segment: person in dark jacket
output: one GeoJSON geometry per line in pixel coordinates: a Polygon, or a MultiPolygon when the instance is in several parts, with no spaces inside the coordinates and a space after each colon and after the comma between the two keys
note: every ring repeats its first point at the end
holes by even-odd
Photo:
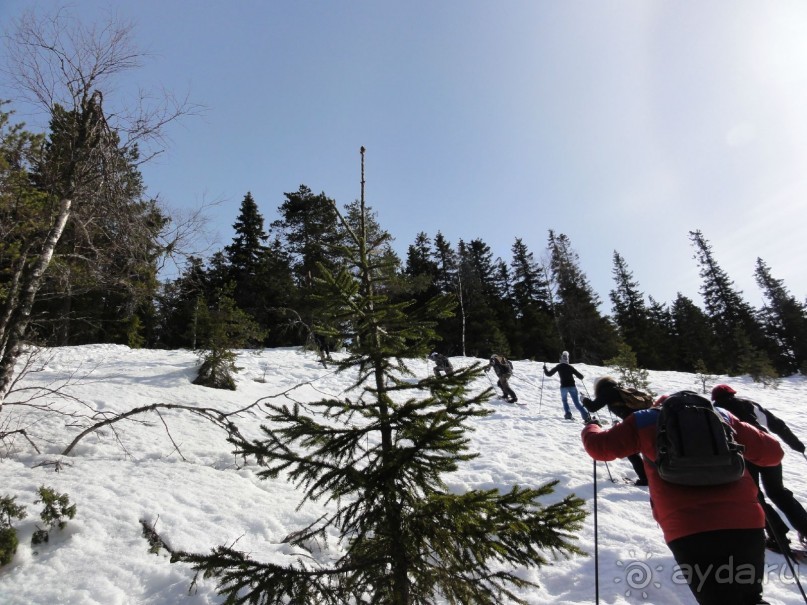
{"type": "Polygon", "coordinates": [[[427,357],[436,364],[433,371],[438,378],[444,375],[451,375],[453,372],[453,367],[450,361],[446,356],[434,351],[427,357]]]}
{"type": "MultiPolygon", "coordinates": [[[[689,486],[674,484],[661,479],[655,466],[657,424],[659,407],[636,411],[608,430],[603,430],[595,416],[588,422],[581,435],[585,450],[594,460],[608,461],[640,452],[643,457],[648,480],[652,512],[677,563],[699,605],[758,605],[767,603],[762,596],[765,565],[765,514],[757,498],[758,489],[747,469],[739,480],[717,486],[689,486]]],[[[760,467],[774,466],[780,463],[784,452],[775,438],[721,409],[721,414],[734,432],[736,441],[744,446],[744,458],[760,467]]]]}
{"type": "Polygon", "coordinates": [[[314,332],[313,337],[320,357],[320,361],[326,369],[327,367],[326,360],[332,360],[328,338],[323,334],[314,332]]]}
{"type": "Polygon", "coordinates": [[[580,404],[578,392],[574,378],[583,379],[583,375],[572,366],[569,362],[569,352],[563,351],[561,355],[560,363],[552,368],[548,370],[546,364],[543,365],[543,371],[546,376],[551,376],[558,372],[560,380],[560,392],[566,420],[572,420],[572,414],[567,400],[570,395],[573,402],[585,422],[590,416],[585,408],[580,404]]]}
{"type": "Polygon", "coordinates": [[[502,390],[504,399],[509,402],[514,403],[518,401],[518,397],[509,385],[509,380],[512,375],[513,369],[512,362],[500,355],[493,355],[490,359],[488,366],[483,370],[487,373],[492,367],[498,378],[497,384],[502,390]]]}
{"type": "MultiPolygon", "coordinates": [[[[725,384],[719,384],[711,390],[712,399],[716,405],[729,411],[741,420],[764,431],[774,433],[792,449],[804,455],[805,446],[793,433],[785,422],[757,403],[747,398],[737,397],[735,389],[725,384]]],[[[757,485],[761,485],[766,496],[782,512],[799,535],[800,542],[807,540],[807,512],[795,498],[792,492],[783,486],[783,476],[782,465],[763,467],[749,464],[749,470],[757,485]]],[[[789,529],[778,514],[764,498],[760,491],[760,500],[765,510],[769,526],[765,528],[769,532],[768,547],[777,550],[781,549],[776,536],[782,541],[782,546],[787,550],[789,543],[787,533],[789,529]]]]}
{"type": "MultiPolygon", "coordinates": [[[[605,376],[595,380],[594,389],[595,397],[593,401],[587,397],[582,397],[582,403],[588,412],[594,413],[606,406],[611,413],[623,420],[637,410],[629,407],[623,399],[617,381],[611,377],[605,376]]],[[[638,486],[648,486],[648,480],[640,454],[635,453],[627,457],[638,477],[634,483],[638,486]]]]}

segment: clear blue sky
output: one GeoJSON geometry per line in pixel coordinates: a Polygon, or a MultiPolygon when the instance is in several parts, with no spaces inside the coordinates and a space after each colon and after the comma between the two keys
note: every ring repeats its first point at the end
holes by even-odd
{"type": "MultiPolygon", "coordinates": [[[[75,4],[84,20],[103,20],[112,12],[136,25],[136,42],[152,54],[141,69],[128,73],[126,85],[164,86],[208,108],[204,115],[170,127],[171,147],[143,171],[149,191],[177,208],[222,201],[210,215],[219,235],[217,247],[229,243],[241,199],[251,190],[268,224],[287,193],[304,184],[345,204],[360,197],[359,147],[366,146],[366,196],[402,257],[418,232],[442,233],[453,243],[480,237],[508,262],[514,237],[521,237],[539,260],[544,254],[549,228],[569,236],[589,279],[609,312],[613,250],[621,252],[644,293],[669,303],[680,291],[700,304],[698,271],[687,231],[702,229],[720,264],[754,307],[763,302],[752,276],[757,256],[803,301],[807,293],[807,4],[803,0],[770,2],[740,0],[671,2],[650,0],[580,1],[337,1],[82,0],[75,4]]],[[[52,1],[2,0],[0,22],[5,23],[29,6],[51,11],[58,5],[52,1]]]]}

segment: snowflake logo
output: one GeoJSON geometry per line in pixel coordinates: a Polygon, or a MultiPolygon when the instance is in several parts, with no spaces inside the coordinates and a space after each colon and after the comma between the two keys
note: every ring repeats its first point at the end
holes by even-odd
{"type": "Polygon", "coordinates": [[[623,570],[623,576],[614,578],[614,584],[625,584],[624,596],[629,597],[635,595],[645,600],[649,598],[648,590],[651,586],[657,589],[661,589],[661,583],[654,579],[654,572],[659,572],[663,571],[663,565],[657,565],[653,566],[649,561],[652,557],[652,553],[646,554],[644,561],[636,559],[636,554],[630,550],[629,555],[634,559],[626,561],[617,560],[615,564],[623,570]]]}

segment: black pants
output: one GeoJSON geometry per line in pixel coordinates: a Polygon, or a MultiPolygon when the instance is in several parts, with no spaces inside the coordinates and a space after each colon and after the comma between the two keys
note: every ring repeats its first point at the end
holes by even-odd
{"type": "Polygon", "coordinates": [[[633,454],[627,457],[627,458],[633,467],[640,481],[642,481],[645,485],[648,481],[642,458],[640,454],[633,454]]]}
{"type": "Polygon", "coordinates": [[[680,574],[685,577],[696,600],[701,605],[756,605],[768,603],[762,599],[762,585],[765,561],[765,531],[761,529],[741,529],[719,530],[690,535],[671,541],[668,545],[679,567],[680,574]]]}
{"type": "MultiPolygon", "coordinates": [[[[782,465],[768,467],[761,467],[748,463],[749,472],[756,482],[764,491],[768,499],[783,513],[794,529],[803,535],[807,536],[807,512],[795,498],[792,492],[783,486],[782,465]]],[[[766,511],[766,518],[780,537],[784,538],[788,529],[781,519],[761,497],[760,499],[766,511]]]]}

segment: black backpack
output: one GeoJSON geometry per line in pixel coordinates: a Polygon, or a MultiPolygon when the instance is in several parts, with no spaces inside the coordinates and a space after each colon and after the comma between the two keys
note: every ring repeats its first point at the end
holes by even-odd
{"type": "Polygon", "coordinates": [[[744,447],[734,440],[732,429],[709,400],[691,391],[682,391],[669,396],[663,403],[657,421],[657,458],[655,463],[660,477],[669,482],[682,485],[697,486],[721,485],[738,480],[743,474],[745,466],[743,455],[744,447]]]}

